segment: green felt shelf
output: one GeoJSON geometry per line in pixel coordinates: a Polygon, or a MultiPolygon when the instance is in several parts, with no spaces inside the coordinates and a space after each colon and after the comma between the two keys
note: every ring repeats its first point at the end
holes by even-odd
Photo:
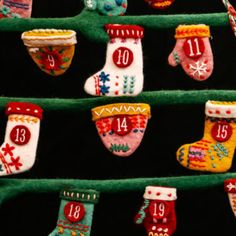
{"type": "Polygon", "coordinates": [[[40,18],[18,19],[12,19],[8,18],[0,20],[0,31],[14,31],[21,32],[34,29],[50,28],[63,29],[71,29],[76,31],[82,34],[87,38],[94,41],[101,42],[106,42],[108,39],[108,37],[104,30],[104,25],[108,23],[131,24],[136,24],[142,26],[146,28],[157,29],[163,29],[174,28],[181,24],[206,24],[212,26],[225,26],[229,25],[229,19],[227,13],[219,13],[197,14],[187,14],[169,15],[125,16],[119,17],[121,16],[103,16],[99,15],[96,11],[89,11],[85,9],[78,15],[73,17],[61,18],[40,18]]]}
{"type": "Polygon", "coordinates": [[[69,179],[14,179],[4,178],[0,179],[0,205],[6,201],[16,197],[24,193],[46,193],[59,192],[65,188],[69,189],[73,188],[80,189],[93,189],[101,192],[102,193],[113,193],[122,192],[139,191],[143,191],[147,185],[151,185],[166,186],[175,187],[179,190],[190,190],[206,188],[221,186],[223,190],[223,183],[225,179],[232,178],[236,178],[236,173],[226,173],[224,174],[210,174],[189,176],[171,177],[147,178],[122,179],[116,180],[91,180],[69,179]]]}
{"type": "Polygon", "coordinates": [[[136,102],[147,103],[151,105],[161,105],[196,104],[204,104],[207,100],[228,101],[236,101],[236,90],[192,90],[188,91],[184,90],[159,90],[161,91],[143,92],[139,96],[133,97],[101,97],[79,98],[72,98],[74,99],[66,98],[32,98],[10,97],[0,97],[0,109],[4,109],[7,102],[13,101],[30,102],[37,104],[42,107],[46,111],[78,111],[89,110],[97,106],[114,103],[123,102],[136,102]]]}

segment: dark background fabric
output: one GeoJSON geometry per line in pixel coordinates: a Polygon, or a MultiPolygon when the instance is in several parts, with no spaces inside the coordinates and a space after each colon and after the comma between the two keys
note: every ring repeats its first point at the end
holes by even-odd
{"type": "MultiPolygon", "coordinates": [[[[40,132],[36,161],[32,169],[28,172],[9,177],[16,178],[38,179],[42,178],[95,179],[117,179],[147,177],[165,177],[182,176],[207,174],[189,170],[181,166],[176,160],[175,152],[182,144],[189,143],[199,140],[203,136],[204,122],[204,104],[198,105],[162,105],[151,106],[152,114],[143,141],[135,153],[126,159],[112,155],[103,145],[98,135],[89,110],[82,112],[52,112],[45,110],[40,132]]],[[[106,44],[89,41],[78,30],[77,35],[78,42],[72,64],[66,73],[56,78],[47,75],[38,68],[28,54],[20,38],[22,32],[0,32],[1,96],[16,97],[61,98],[90,98],[83,90],[84,81],[91,75],[102,68],[105,62],[106,44]]],[[[144,91],[169,90],[236,89],[236,69],[235,64],[236,40],[229,26],[225,27],[211,27],[212,38],[211,43],[214,56],[215,67],[212,75],[207,81],[201,82],[194,81],[185,74],[181,67],[173,68],[167,64],[167,59],[175,44],[174,29],[157,30],[145,29],[145,36],[142,42],[143,48],[144,70],[144,91]]],[[[177,190],[178,198],[176,202],[177,224],[176,236],[202,235],[200,236],[217,235],[231,236],[236,230],[236,222],[229,204],[227,195],[224,191],[222,186],[207,189],[187,190],[177,190]]],[[[28,236],[41,236],[48,235],[56,226],[60,202],[59,193],[48,193],[43,194],[31,193],[24,194],[5,203],[1,208],[0,236],[7,236],[23,235],[28,236]]],[[[118,194],[109,194],[101,193],[100,201],[95,207],[92,231],[91,236],[129,236],[133,235],[140,236],[146,235],[144,229],[134,224],[133,219],[143,201],[143,192],[130,191],[118,194]]],[[[128,0],[129,5],[126,15],[168,14],[226,12],[221,1],[204,1],[176,0],[172,7],[164,11],[155,10],[151,8],[142,0],[128,0]]],[[[64,17],[77,15],[83,8],[82,0],[61,0],[57,1],[39,0],[34,0],[33,5],[32,17],[64,17]]],[[[5,128],[7,120],[2,109],[0,113],[0,138],[3,142],[5,128]]],[[[229,172],[236,172],[235,159],[229,172]]]]}

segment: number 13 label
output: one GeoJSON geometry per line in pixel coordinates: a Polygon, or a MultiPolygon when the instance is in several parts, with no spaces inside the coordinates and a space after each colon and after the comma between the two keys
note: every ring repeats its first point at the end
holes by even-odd
{"type": "Polygon", "coordinates": [[[11,141],[18,145],[24,145],[28,143],[30,139],[31,135],[30,131],[29,130],[26,126],[22,125],[18,125],[16,126],[12,129],[12,130],[10,134],[10,137],[11,141]]]}

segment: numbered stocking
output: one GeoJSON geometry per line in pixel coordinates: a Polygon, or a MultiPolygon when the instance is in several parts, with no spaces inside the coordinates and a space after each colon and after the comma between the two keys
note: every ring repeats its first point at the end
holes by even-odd
{"type": "Polygon", "coordinates": [[[22,35],[22,39],[31,57],[41,70],[53,76],[58,76],[64,73],[69,67],[72,61],[74,55],[75,45],[77,43],[76,36],[76,32],[71,30],[44,29],[35,29],[35,30],[24,32],[22,35]]]}
{"type": "Polygon", "coordinates": [[[57,225],[53,232],[48,235],[51,236],[89,236],[91,231],[93,214],[94,208],[94,204],[98,202],[99,198],[99,193],[94,190],[77,190],[71,191],[63,190],[60,195],[61,201],[58,218],[57,225]]]}
{"type": "Polygon", "coordinates": [[[130,103],[120,103],[116,104],[111,104],[94,108],[92,111],[93,121],[95,121],[98,132],[100,137],[106,148],[114,154],[118,156],[129,156],[137,149],[141,142],[150,116],[150,106],[147,104],[138,103],[134,104],[130,103]]]}
{"type": "Polygon", "coordinates": [[[206,116],[205,123],[204,135],[202,139],[194,143],[184,145],[179,148],[177,152],[177,159],[179,163],[183,166],[193,170],[205,171],[214,172],[226,172],[231,167],[236,143],[236,102],[230,102],[208,101],[205,107],[205,112],[206,116]]]}
{"type": "Polygon", "coordinates": [[[145,0],[145,2],[146,2],[152,7],[156,9],[165,9],[171,6],[174,1],[175,0],[145,0]]]}
{"type": "Polygon", "coordinates": [[[213,58],[211,46],[209,40],[210,34],[210,30],[208,26],[201,24],[199,25],[181,25],[176,28],[176,33],[175,37],[177,41],[174,49],[169,56],[168,61],[171,66],[176,66],[180,64],[186,73],[192,78],[199,81],[203,81],[207,79],[212,74],[213,68],[213,58]]]}
{"type": "Polygon", "coordinates": [[[224,186],[225,190],[228,194],[228,196],[231,208],[236,218],[236,178],[231,178],[233,179],[228,179],[224,181],[224,186]]]}
{"type": "Polygon", "coordinates": [[[7,104],[6,110],[6,114],[8,117],[4,142],[0,148],[0,176],[15,174],[23,172],[28,170],[34,165],[38,139],[39,137],[40,121],[42,118],[42,109],[38,106],[34,104],[21,102],[11,102],[7,104]]]}
{"type": "Polygon", "coordinates": [[[145,190],[144,197],[144,202],[138,213],[135,218],[135,224],[143,224],[146,230],[148,236],[170,236],[175,232],[176,228],[176,219],[175,206],[175,202],[177,198],[176,193],[176,188],[165,187],[151,186],[147,186],[145,190]]]}
{"type": "Polygon", "coordinates": [[[32,0],[1,0],[0,3],[0,18],[29,18],[31,17],[32,7],[32,0]],[[1,2],[3,2],[3,6],[1,9],[1,2]]]}
{"type": "Polygon", "coordinates": [[[106,61],[104,67],[99,71],[86,80],[84,87],[85,91],[90,95],[99,96],[105,95],[106,96],[135,96],[139,94],[142,90],[143,86],[143,61],[141,40],[143,37],[143,28],[139,26],[135,25],[128,25],[108,24],[104,26],[110,38],[107,47],[106,61]]]}
{"type": "Polygon", "coordinates": [[[104,15],[113,16],[124,15],[125,11],[126,13],[127,5],[127,0],[84,0],[84,3],[87,9],[90,10],[97,10],[100,14],[104,15]]]}

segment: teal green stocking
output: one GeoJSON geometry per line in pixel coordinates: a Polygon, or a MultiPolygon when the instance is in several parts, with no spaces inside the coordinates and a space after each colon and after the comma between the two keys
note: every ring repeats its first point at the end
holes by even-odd
{"type": "Polygon", "coordinates": [[[89,236],[91,231],[92,221],[94,208],[94,204],[98,202],[99,196],[99,192],[92,190],[64,190],[60,192],[61,201],[57,225],[53,232],[48,235],[51,236],[89,236]]]}

